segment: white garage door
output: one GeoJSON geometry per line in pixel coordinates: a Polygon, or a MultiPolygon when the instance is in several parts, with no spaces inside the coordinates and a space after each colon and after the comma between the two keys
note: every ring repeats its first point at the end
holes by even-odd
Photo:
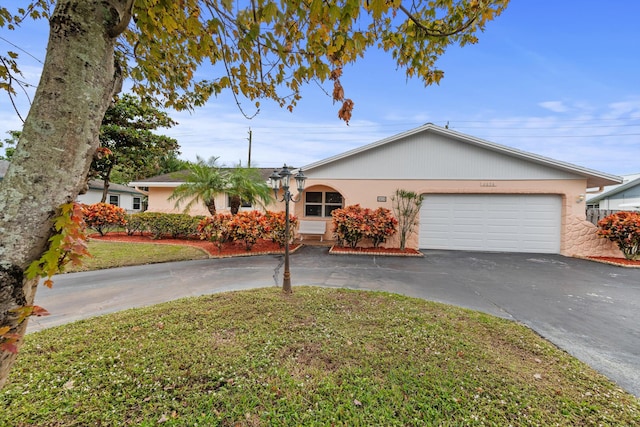
{"type": "Polygon", "coordinates": [[[446,194],[438,195],[426,194],[420,214],[420,233],[419,244],[421,248],[434,249],[542,253],[560,253],[561,208],[561,197],[552,195],[476,195],[462,194],[458,195],[446,194]]]}

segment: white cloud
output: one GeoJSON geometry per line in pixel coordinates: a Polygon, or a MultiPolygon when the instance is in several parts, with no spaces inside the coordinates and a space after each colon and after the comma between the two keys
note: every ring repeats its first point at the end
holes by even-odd
{"type": "Polygon", "coordinates": [[[563,113],[569,111],[569,108],[561,101],[545,101],[547,102],[542,102],[537,105],[541,106],[541,107],[556,113],[563,113]]]}

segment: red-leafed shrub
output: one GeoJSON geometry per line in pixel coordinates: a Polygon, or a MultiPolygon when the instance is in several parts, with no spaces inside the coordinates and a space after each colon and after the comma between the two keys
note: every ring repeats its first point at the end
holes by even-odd
{"type": "Polygon", "coordinates": [[[616,243],[624,255],[627,260],[636,260],[640,259],[640,213],[636,212],[621,211],[608,216],[598,222],[599,229],[596,233],[601,237],[606,238],[616,243]]]}
{"type": "Polygon", "coordinates": [[[87,227],[96,231],[102,236],[106,235],[109,231],[126,225],[126,212],[124,209],[114,205],[103,203],[97,203],[90,205],[83,205],[82,211],[83,209],[84,220],[87,227]]]}
{"type": "Polygon", "coordinates": [[[367,211],[358,204],[339,209],[332,210],[332,223],[334,236],[339,246],[348,246],[355,248],[360,240],[365,236],[366,229],[365,212],[367,211]]]}
{"type": "Polygon", "coordinates": [[[354,249],[363,238],[369,238],[372,240],[374,247],[378,246],[397,231],[397,221],[388,209],[381,207],[373,211],[368,208],[363,208],[359,205],[352,205],[341,209],[337,209],[332,212],[332,222],[334,235],[339,246],[343,246],[347,245],[354,249]]]}
{"type": "Polygon", "coordinates": [[[266,223],[265,215],[259,211],[253,210],[255,211],[244,212],[240,212],[234,216],[228,223],[229,230],[231,238],[235,241],[243,241],[248,252],[258,239],[263,237],[266,223]]]}
{"type": "Polygon", "coordinates": [[[378,207],[376,210],[369,212],[366,218],[368,226],[366,237],[371,238],[374,247],[377,248],[382,243],[386,241],[386,239],[396,233],[398,222],[389,209],[378,207]]]}
{"type": "MultiPolygon", "coordinates": [[[[265,238],[268,238],[283,247],[286,241],[286,235],[285,231],[286,225],[286,216],[285,212],[275,212],[267,211],[265,215],[265,226],[263,230],[265,238]]],[[[299,220],[294,215],[290,215],[290,219],[289,242],[294,238],[294,231],[296,228],[299,220]]]]}
{"type": "Polygon", "coordinates": [[[198,231],[200,235],[201,239],[213,242],[218,248],[221,251],[224,244],[231,239],[231,232],[229,227],[229,223],[233,217],[231,214],[224,213],[220,213],[213,216],[204,218],[201,220],[198,226],[198,231]]]}

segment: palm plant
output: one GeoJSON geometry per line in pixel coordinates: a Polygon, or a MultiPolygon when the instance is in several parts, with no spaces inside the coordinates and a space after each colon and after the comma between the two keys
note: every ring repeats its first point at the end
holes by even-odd
{"type": "Polygon", "coordinates": [[[264,206],[272,200],[272,190],[261,175],[259,169],[248,167],[243,167],[239,165],[236,168],[230,169],[225,178],[226,184],[225,192],[230,196],[230,208],[232,215],[236,215],[243,201],[253,205],[257,203],[264,206]]]}
{"type": "Polygon", "coordinates": [[[207,162],[197,156],[197,162],[188,166],[189,173],[184,183],[175,188],[168,200],[175,200],[175,207],[180,209],[180,205],[186,201],[184,212],[187,213],[193,205],[200,202],[204,203],[212,216],[216,214],[215,195],[225,192],[227,185],[225,175],[216,164],[218,157],[211,157],[207,162]]]}

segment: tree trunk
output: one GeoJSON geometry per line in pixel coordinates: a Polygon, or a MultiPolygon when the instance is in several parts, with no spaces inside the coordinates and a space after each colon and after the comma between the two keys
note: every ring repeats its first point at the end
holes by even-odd
{"type": "MultiPolygon", "coordinates": [[[[50,34],[42,76],[11,164],[0,186],[0,326],[11,326],[11,332],[23,336],[26,329],[26,321],[19,325],[11,309],[33,304],[38,280],[26,280],[24,270],[45,251],[52,232],[52,221],[57,214],[60,205],[74,200],[84,186],[93,155],[99,143],[99,130],[102,119],[119,82],[114,63],[115,38],[130,18],[131,0],[58,0],[50,22],[50,34]]],[[[0,351],[0,388],[4,385],[16,354],[0,351]]]]}
{"type": "Polygon", "coordinates": [[[238,213],[241,206],[242,202],[241,198],[238,196],[231,196],[230,201],[230,210],[232,215],[236,215],[238,213]]]}
{"type": "Polygon", "coordinates": [[[217,211],[216,209],[215,200],[213,196],[210,200],[205,203],[207,208],[211,215],[211,216],[215,216],[217,211]]]}
{"type": "Polygon", "coordinates": [[[108,169],[104,175],[103,184],[103,189],[102,193],[101,202],[99,203],[106,203],[110,185],[110,177],[113,167],[111,164],[108,168],[108,169]]]}

